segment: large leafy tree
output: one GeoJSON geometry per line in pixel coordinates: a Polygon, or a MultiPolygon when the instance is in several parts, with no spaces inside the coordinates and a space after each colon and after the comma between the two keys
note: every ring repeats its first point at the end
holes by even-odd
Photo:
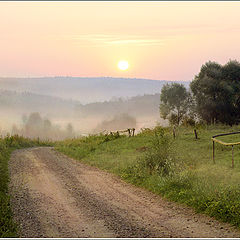
{"type": "Polygon", "coordinates": [[[168,84],[164,85],[161,91],[160,100],[161,101],[160,108],[160,116],[164,119],[168,119],[170,123],[179,125],[181,121],[188,111],[189,109],[190,98],[190,94],[184,86],[184,85],[176,83],[172,83],[174,84],[168,84]]]}
{"type": "Polygon", "coordinates": [[[231,125],[239,122],[240,112],[240,64],[236,61],[230,61],[225,65],[223,66],[215,62],[208,62],[202,66],[200,71],[198,75],[193,80],[190,85],[192,91],[196,102],[196,109],[200,117],[208,123],[215,123],[219,122],[231,125]]]}

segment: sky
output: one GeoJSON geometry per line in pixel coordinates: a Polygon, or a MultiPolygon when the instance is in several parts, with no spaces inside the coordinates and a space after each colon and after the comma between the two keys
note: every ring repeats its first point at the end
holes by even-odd
{"type": "Polygon", "coordinates": [[[224,64],[231,59],[240,60],[240,2],[167,2],[162,1],[154,2],[121,1],[111,2],[85,1],[73,2],[7,2],[0,2],[0,77],[32,77],[49,76],[110,77],[144,78],[158,80],[191,81],[200,70],[202,64],[210,60],[224,64]],[[117,66],[120,59],[128,62],[129,68],[122,72],[117,66]]]}

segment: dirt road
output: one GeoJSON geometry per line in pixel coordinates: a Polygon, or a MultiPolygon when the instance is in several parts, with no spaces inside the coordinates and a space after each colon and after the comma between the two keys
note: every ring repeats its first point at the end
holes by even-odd
{"type": "Polygon", "coordinates": [[[228,225],[199,214],[195,214],[191,209],[167,201],[158,196],[125,183],[116,177],[93,167],[88,166],[67,157],[57,152],[53,148],[40,147],[15,151],[12,155],[9,163],[10,177],[11,175],[10,189],[12,196],[11,202],[15,219],[20,225],[21,237],[90,237],[94,238],[99,237],[156,237],[160,238],[167,237],[214,237],[223,238],[240,237],[239,231],[228,225]]]}

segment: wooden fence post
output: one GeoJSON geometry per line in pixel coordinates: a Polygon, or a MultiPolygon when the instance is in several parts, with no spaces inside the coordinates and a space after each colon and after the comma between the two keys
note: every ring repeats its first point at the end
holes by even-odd
{"type": "Polygon", "coordinates": [[[232,168],[234,168],[234,145],[232,145],[232,168]]]}
{"type": "Polygon", "coordinates": [[[173,138],[175,139],[176,138],[175,127],[174,125],[173,130],[173,138]]]}
{"type": "Polygon", "coordinates": [[[196,129],[194,129],[195,139],[198,139],[197,133],[196,129]]]}
{"type": "Polygon", "coordinates": [[[213,162],[215,165],[215,143],[213,139],[213,150],[212,155],[213,153],[212,157],[213,155],[213,162]]]}
{"type": "Polygon", "coordinates": [[[134,136],[135,128],[133,128],[132,131],[132,136],[134,136]]]}

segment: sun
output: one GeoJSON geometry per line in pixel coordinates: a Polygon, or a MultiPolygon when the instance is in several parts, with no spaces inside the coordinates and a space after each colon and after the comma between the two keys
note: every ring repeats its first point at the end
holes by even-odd
{"type": "Polygon", "coordinates": [[[122,60],[118,62],[118,68],[123,71],[127,70],[129,67],[129,65],[127,61],[123,60],[122,60]]]}

